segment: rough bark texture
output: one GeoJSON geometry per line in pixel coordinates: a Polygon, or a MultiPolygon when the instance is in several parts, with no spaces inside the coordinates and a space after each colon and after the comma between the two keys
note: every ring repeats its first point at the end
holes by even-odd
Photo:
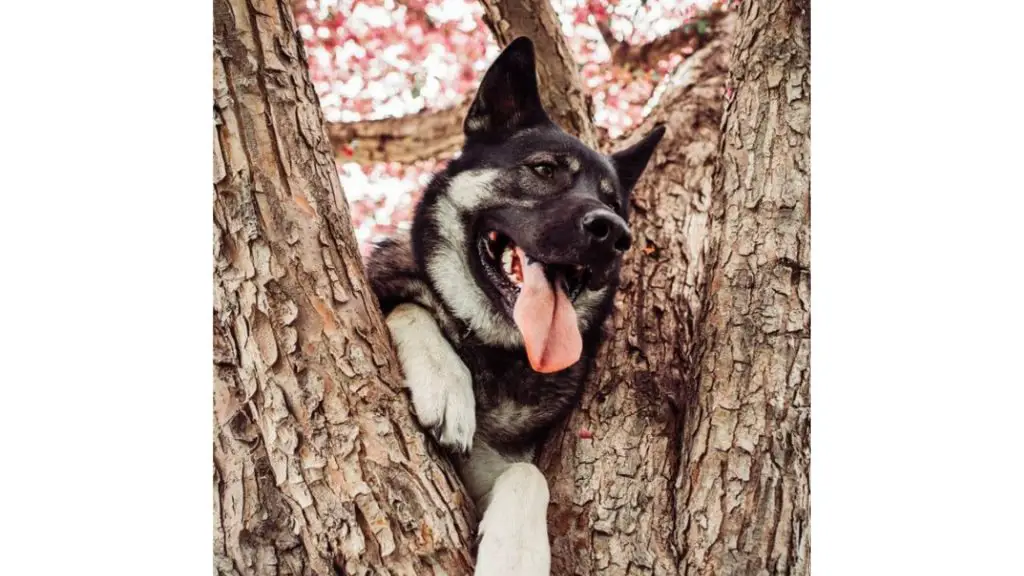
{"type": "Polygon", "coordinates": [[[465,574],[471,570],[469,504],[452,469],[436,454],[414,422],[400,384],[401,378],[377,304],[366,284],[319,104],[310,81],[287,1],[214,0],[214,351],[214,465],[213,476],[214,572],[226,574],[465,574]]]}
{"type": "Polygon", "coordinates": [[[734,90],[720,139],[720,125],[727,53],[718,38],[688,61],[690,84],[671,89],[638,134],[659,119],[670,129],[637,193],[631,225],[638,240],[626,261],[612,338],[605,346],[580,408],[541,453],[552,494],[553,574],[804,574],[809,567],[809,11],[805,4],[744,2],[730,66],[729,81],[734,90]]]}
{"type": "Polygon", "coordinates": [[[597,133],[593,125],[593,105],[583,88],[581,76],[565,37],[561,32],[558,16],[549,0],[480,0],[484,10],[483,19],[493,33],[499,45],[504,47],[517,37],[527,36],[534,42],[536,51],[539,83],[543,105],[553,120],[566,131],[593,147],[598,146],[597,133]]]}
{"type": "Polygon", "coordinates": [[[730,74],[735,97],[726,106],[719,167],[716,171],[711,236],[716,243],[710,267],[710,305],[698,335],[705,350],[700,367],[700,390],[686,417],[684,441],[684,481],[679,501],[678,546],[685,551],[684,572],[703,574],[805,574],[809,571],[810,297],[810,10],[809,1],[767,0],[741,3],[730,74]]]}
{"type": "Polygon", "coordinates": [[[676,574],[683,552],[677,545],[678,493],[685,478],[682,471],[682,419],[687,393],[697,377],[694,331],[703,292],[709,212],[726,78],[728,30],[724,28],[717,38],[686,61],[652,115],[634,133],[634,138],[647,132],[655,122],[664,122],[669,128],[634,195],[631,225],[636,242],[624,261],[622,289],[617,297],[613,336],[605,344],[578,411],[547,444],[540,460],[551,485],[552,574],[676,574]],[[580,438],[580,429],[591,431],[593,438],[580,438]]]}
{"type": "Polygon", "coordinates": [[[350,123],[328,123],[327,128],[328,134],[338,153],[339,160],[363,163],[390,162],[410,163],[421,160],[446,158],[451,156],[461,148],[464,138],[462,125],[470,104],[468,100],[465,104],[442,110],[425,112],[403,117],[350,123]]]}

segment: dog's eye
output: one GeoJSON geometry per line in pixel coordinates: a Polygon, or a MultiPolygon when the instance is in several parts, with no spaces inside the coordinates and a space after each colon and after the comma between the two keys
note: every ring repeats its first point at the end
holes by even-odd
{"type": "Polygon", "coordinates": [[[542,178],[547,179],[552,178],[554,174],[555,168],[552,164],[544,163],[536,164],[529,166],[533,171],[542,178]]]}

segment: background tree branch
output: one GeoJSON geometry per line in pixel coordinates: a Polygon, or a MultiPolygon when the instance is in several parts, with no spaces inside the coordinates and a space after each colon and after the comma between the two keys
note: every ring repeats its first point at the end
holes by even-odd
{"type": "Polygon", "coordinates": [[[633,45],[617,39],[611,29],[608,20],[597,20],[596,25],[611,52],[613,64],[629,68],[653,68],[661,61],[687,48],[694,53],[721,32],[721,24],[730,13],[723,5],[717,5],[699,13],[687,22],[668,33],[642,45],[633,45]]]}
{"type": "Polygon", "coordinates": [[[535,44],[539,82],[543,106],[556,123],[588,145],[596,148],[599,144],[593,122],[593,107],[583,87],[582,80],[571,50],[561,30],[558,17],[549,0],[480,0],[484,10],[483,20],[491,30],[500,46],[505,47],[518,36],[528,36],[535,44]]]}
{"type": "Polygon", "coordinates": [[[400,117],[349,123],[337,122],[327,124],[327,132],[340,160],[362,163],[385,162],[411,163],[417,161],[450,157],[460,149],[464,139],[462,124],[469,107],[468,100],[464,104],[437,111],[427,111],[400,117]]]}
{"type": "MultiPolygon", "coordinates": [[[[548,2],[481,0],[485,10],[484,19],[500,45],[505,45],[519,35],[532,35],[538,54],[538,73],[541,78],[542,97],[557,121],[572,132],[583,133],[591,146],[607,143],[607,131],[592,123],[593,109],[588,97],[573,98],[584,93],[578,69],[566,40],[557,25],[557,15],[548,2]]],[[[332,122],[327,124],[328,134],[340,160],[365,164],[379,162],[409,163],[423,160],[452,157],[463,143],[462,122],[469,103],[467,102],[451,108],[421,112],[396,118],[350,122],[332,122]]],[[[644,45],[634,46],[616,39],[606,21],[598,21],[597,25],[611,51],[613,66],[651,68],[663,59],[688,47],[696,51],[720,33],[721,23],[729,12],[717,6],[700,13],[690,22],[644,45]]]]}

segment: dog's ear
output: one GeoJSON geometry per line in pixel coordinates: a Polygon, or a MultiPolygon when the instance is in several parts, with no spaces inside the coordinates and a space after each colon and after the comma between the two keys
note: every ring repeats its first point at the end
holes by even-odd
{"type": "Polygon", "coordinates": [[[541,104],[537,82],[534,47],[532,41],[525,37],[519,37],[509,44],[489,68],[484,77],[464,122],[464,130],[467,140],[475,138],[490,140],[501,140],[519,130],[550,121],[541,104]]]}
{"type": "Polygon", "coordinates": [[[623,194],[627,198],[643,173],[656,147],[665,133],[665,125],[659,124],[639,141],[628,148],[612,154],[610,158],[619,178],[623,194]]]}

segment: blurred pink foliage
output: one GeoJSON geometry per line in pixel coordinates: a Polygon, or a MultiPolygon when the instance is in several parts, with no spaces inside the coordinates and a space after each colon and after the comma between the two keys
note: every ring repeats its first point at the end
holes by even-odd
{"type": "MultiPolygon", "coordinates": [[[[297,3],[296,16],[308,56],[311,75],[328,122],[350,122],[392,117],[448,108],[471,97],[484,71],[499,51],[491,34],[481,20],[482,8],[475,0],[308,0],[297,3]]],[[[674,30],[711,2],[704,0],[552,0],[595,105],[595,122],[616,138],[641,121],[655,88],[685,57],[678,53],[649,71],[610,65],[611,53],[596,24],[606,21],[617,40],[640,46],[674,30]]],[[[365,253],[371,243],[408,226],[412,208],[432,173],[443,166],[444,159],[407,165],[393,163],[362,166],[341,159],[339,169],[358,239],[365,253]]]]}

